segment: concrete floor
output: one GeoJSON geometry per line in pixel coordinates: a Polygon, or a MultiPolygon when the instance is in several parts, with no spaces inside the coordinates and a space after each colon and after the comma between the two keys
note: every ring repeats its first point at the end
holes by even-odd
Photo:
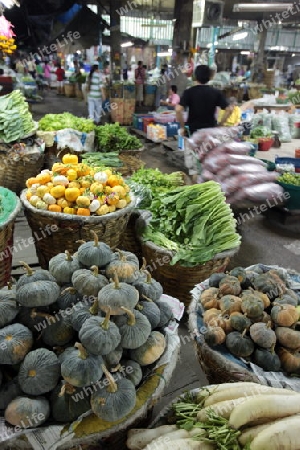
{"type": "MultiPolygon", "coordinates": [[[[242,244],[239,252],[231,262],[230,267],[238,266],[247,266],[257,263],[276,264],[283,267],[300,271],[300,261],[299,257],[300,251],[300,228],[283,227],[268,221],[261,215],[256,215],[252,218],[246,218],[241,225],[240,230],[242,237],[242,244]],[[299,252],[291,251],[287,247],[299,248],[299,252]]],[[[184,345],[177,368],[169,385],[166,389],[165,394],[155,409],[155,414],[176,396],[183,391],[204,385],[206,381],[205,376],[201,370],[195,354],[192,341],[184,345]]],[[[46,92],[44,103],[33,105],[33,113],[36,120],[40,119],[45,113],[55,113],[68,111],[79,116],[87,116],[87,108],[83,101],[56,96],[54,92],[46,92]]],[[[146,149],[143,153],[143,158],[147,167],[159,168],[165,172],[171,172],[179,168],[168,164],[163,146],[145,143],[146,149]]],[[[268,152],[260,152],[259,157],[272,160],[277,153],[283,156],[294,156],[294,150],[300,143],[294,140],[292,144],[284,144],[281,149],[275,149],[268,152]]],[[[34,247],[14,255],[13,261],[16,266],[19,261],[28,259],[32,264],[36,259],[34,247]]],[[[24,219],[16,225],[15,240],[30,236],[30,230],[24,227],[24,219]]],[[[188,333],[187,326],[184,322],[180,327],[180,334],[183,340],[188,333]]]]}

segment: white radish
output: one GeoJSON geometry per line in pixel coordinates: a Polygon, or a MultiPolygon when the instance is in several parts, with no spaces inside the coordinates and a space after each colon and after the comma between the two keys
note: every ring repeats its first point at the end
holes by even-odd
{"type": "Polygon", "coordinates": [[[248,398],[242,403],[236,406],[233,410],[230,416],[229,423],[233,428],[238,429],[246,425],[250,426],[252,424],[256,425],[264,421],[281,418],[300,413],[300,394],[296,393],[292,396],[274,395],[260,395],[248,398]]]}
{"type": "Polygon", "coordinates": [[[292,416],[283,419],[266,428],[257,435],[252,442],[250,446],[250,450],[264,450],[268,449],[277,450],[299,450],[300,448],[299,436],[300,420],[300,416],[292,416]]]}
{"type": "Polygon", "coordinates": [[[148,449],[147,450],[151,448],[151,450],[209,450],[214,447],[208,447],[203,443],[190,439],[179,439],[172,441],[166,441],[166,439],[162,439],[162,441],[154,446],[152,447],[146,447],[145,450],[148,449]]]}
{"type": "Polygon", "coordinates": [[[206,422],[208,419],[208,411],[212,411],[219,416],[228,419],[236,406],[246,400],[245,398],[237,398],[239,399],[229,400],[223,401],[207,407],[198,412],[197,417],[198,421],[202,422],[206,422]]]}
{"type": "Polygon", "coordinates": [[[188,431],[183,429],[177,429],[177,431],[172,432],[174,433],[169,433],[165,435],[161,436],[154,440],[146,446],[145,445],[144,450],[152,450],[156,449],[158,444],[162,442],[167,443],[172,441],[176,441],[180,439],[187,439],[191,438],[191,437],[188,431]]]}
{"type": "Polygon", "coordinates": [[[232,400],[241,397],[249,397],[261,394],[266,395],[295,395],[295,392],[290,390],[279,388],[274,388],[267,386],[252,383],[252,386],[244,386],[240,385],[231,389],[226,390],[218,391],[209,396],[205,401],[205,406],[207,406],[227,400],[232,400]]]}
{"type": "Polygon", "coordinates": [[[248,444],[250,442],[262,431],[275,423],[276,423],[283,419],[279,419],[276,421],[274,421],[259,425],[248,428],[242,431],[242,433],[238,438],[239,443],[244,446],[248,444]]]}
{"type": "Polygon", "coordinates": [[[160,436],[173,432],[177,431],[178,429],[176,425],[165,425],[152,429],[132,429],[128,431],[126,445],[129,450],[139,450],[144,448],[148,444],[160,436]]]}

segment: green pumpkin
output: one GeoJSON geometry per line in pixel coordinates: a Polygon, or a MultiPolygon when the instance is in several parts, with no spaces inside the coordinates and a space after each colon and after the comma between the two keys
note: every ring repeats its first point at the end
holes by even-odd
{"type": "Polygon", "coordinates": [[[238,296],[241,292],[241,285],[238,279],[237,278],[230,275],[227,275],[223,278],[222,278],[219,284],[219,291],[221,296],[228,295],[233,295],[238,296]]]}
{"type": "Polygon", "coordinates": [[[146,317],[137,310],[131,311],[123,307],[123,309],[127,317],[123,316],[115,316],[115,322],[119,329],[121,336],[121,344],[123,348],[128,349],[134,349],[139,347],[146,342],[151,332],[151,327],[150,323],[146,317]]]}
{"type": "Polygon", "coordinates": [[[112,278],[116,272],[118,278],[121,282],[132,283],[137,279],[137,275],[139,270],[139,265],[138,260],[127,259],[125,255],[120,251],[118,251],[119,257],[114,259],[110,262],[106,268],[106,274],[107,278],[112,278]]]}
{"type": "Polygon", "coordinates": [[[105,312],[110,311],[112,315],[123,315],[124,311],[121,307],[131,310],[135,307],[137,303],[139,298],[139,294],[137,290],[132,286],[124,282],[120,282],[116,273],[114,275],[114,282],[106,286],[99,292],[98,297],[99,308],[105,312]]]}
{"type": "Polygon", "coordinates": [[[284,283],[277,274],[268,273],[262,274],[257,277],[253,280],[253,285],[255,289],[264,293],[267,294],[270,300],[274,300],[275,298],[279,297],[286,292],[286,287],[284,283]]]}
{"type": "Polygon", "coordinates": [[[299,313],[295,307],[295,306],[288,304],[285,304],[281,305],[274,305],[271,311],[271,317],[274,323],[279,326],[286,327],[290,327],[292,326],[298,321],[299,317],[299,313]]]}
{"type": "Polygon", "coordinates": [[[253,354],[253,362],[257,365],[261,367],[264,371],[271,372],[277,372],[281,371],[281,363],[280,359],[276,353],[271,351],[266,350],[265,348],[260,348],[262,349],[256,349],[253,354]]]}
{"type": "Polygon", "coordinates": [[[0,364],[8,364],[12,365],[20,363],[24,359],[26,355],[30,350],[33,344],[33,339],[32,332],[28,328],[21,324],[15,323],[16,324],[9,325],[5,327],[0,330],[0,364]]]}
{"type": "Polygon", "coordinates": [[[160,321],[157,327],[160,328],[162,328],[166,326],[169,322],[169,321],[173,319],[173,312],[169,305],[165,302],[161,300],[161,301],[156,302],[156,305],[159,307],[160,311],[160,321]]]}
{"type": "Polygon", "coordinates": [[[281,305],[288,304],[295,306],[295,307],[298,306],[298,300],[291,296],[287,294],[283,294],[282,297],[274,299],[274,303],[281,305]]]}
{"type": "Polygon", "coordinates": [[[154,302],[147,300],[143,300],[145,301],[141,301],[136,305],[136,309],[146,316],[151,325],[152,329],[153,329],[157,328],[160,322],[160,310],[158,306],[154,302]]]}
{"type": "Polygon", "coordinates": [[[209,278],[209,287],[213,287],[218,288],[221,280],[227,275],[224,273],[213,273],[209,278]]]}
{"type": "Polygon", "coordinates": [[[84,301],[86,302],[80,302],[72,307],[69,317],[70,322],[72,326],[75,331],[80,331],[81,328],[84,322],[88,319],[94,316],[98,316],[98,301],[94,301],[93,303],[89,301],[84,301]]]}
{"type": "Polygon", "coordinates": [[[226,338],[226,345],[227,347],[233,355],[240,357],[249,357],[254,351],[255,347],[253,342],[250,337],[244,335],[244,333],[242,334],[236,331],[229,333],[226,338]]]}
{"type": "Polygon", "coordinates": [[[55,353],[44,348],[39,348],[39,349],[29,352],[26,356],[20,367],[18,378],[19,384],[24,393],[35,396],[43,394],[52,390],[56,386],[60,376],[60,366],[57,357],[55,353]]]}
{"type": "Polygon", "coordinates": [[[21,306],[18,314],[16,320],[24,325],[31,330],[34,334],[41,332],[48,324],[48,322],[44,320],[50,315],[49,307],[32,308],[26,307],[21,306]]]}
{"type": "Polygon", "coordinates": [[[148,271],[145,271],[146,275],[146,280],[139,280],[134,283],[133,282],[134,287],[138,290],[140,295],[140,299],[144,299],[145,297],[149,298],[154,301],[158,301],[162,295],[163,293],[163,289],[160,283],[153,279],[148,271]]]}
{"type": "Polygon", "coordinates": [[[204,335],[205,342],[210,346],[214,346],[223,344],[225,342],[226,338],[226,334],[224,330],[220,327],[208,327],[208,328],[204,335]]]}
{"type": "Polygon", "coordinates": [[[124,376],[134,384],[134,386],[138,386],[142,380],[143,376],[143,373],[141,367],[136,361],[130,360],[122,360],[121,362],[121,366],[120,371],[124,376]]]}
{"type": "Polygon", "coordinates": [[[106,277],[100,274],[97,266],[92,266],[91,270],[83,269],[78,270],[73,274],[72,279],[72,283],[75,289],[81,294],[87,296],[92,296],[97,297],[98,293],[101,291],[103,287],[108,285],[109,283],[106,277]]]}
{"type": "Polygon", "coordinates": [[[118,328],[114,323],[110,321],[110,312],[108,311],[105,318],[97,316],[87,319],[83,324],[79,332],[79,338],[82,343],[89,352],[95,355],[107,355],[112,351],[119,345],[121,341],[121,337],[120,332],[118,328]]]}
{"type": "Polygon", "coordinates": [[[39,426],[43,424],[48,418],[50,414],[50,406],[48,401],[43,397],[30,398],[25,396],[20,396],[10,402],[5,411],[4,416],[5,420],[10,424],[14,426],[18,426],[22,428],[34,428],[39,426]]]}
{"type": "Polygon", "coordinates": [[[0,290],[0,328],[2,328],[7,325],[11,323],[16,317],[19,311],[19,308],[16,301],[16,291],[12,289],[10,290],[0,290]]]}
{"type": "Polygon", "coordinates": [[[229,315],[234,312],[239,312],[241,311],[241,307],[242,301],[240,298],[233,295],[224,295],[219,301],[219,307],[221,311],[225,314],[229,315]]]}
{"type": "Polygon", "coordinates": [[[230,325],[233,329],[237,331],[242,332],[250,327],[252,323],[250,319],[243,314],[238,312],[235,312],[230,315],[230,325]]]}
{"type": "Polygon", "coordinates": [[[81,343],[76,343],[74,347],[68,349],[60,356],[61,366],[61,374],[65,381],[76,387],[82,387],[90,385],[100,380],[103,374],[101,367],[103,360],[101,356],[96,356],[88,353],[81,343]]]}
{"type": "Polygon", "coordinates": [[[116,253],[115,251],[112,256],[111,262],[120,260],[120,258],[125,257],[127,261],[128,261],[135,264],[138,268],[139,266],[139,260],[137,256],[133,253],[128,251],[116,249],[116,253]]]}
{"type": "Polygon", "coordinates": [[[37,307],[50,305],[56,301],[60,293],[60,289],[55,279],[48,271],[39,269],[35,272],[25,263],[23,263],[28,274],[22,276],[18,281],[16,287],[17,297],[16,295],[17,302],[26,307],[37,307]]]}
{"type": "Polygon", "coordinates": [[[65,285],[62,290],[60,295],[57,300],[57,303],[60,310],[65,310],[69,308],[73,307],[73,305],[83,300],[83,296],[71,285],[65,285]]]}
{"type": "Polygon", "coordinates": [[[22,391],[18,383],[18,381],[17,377],[3,384],[0,388],[0,410],[5,410],[10,402],[20,395],[22,395],[22,391]]]}
{"type": "Polygon", "coordinates": [[[158,360],[163,353],[165,349],[166,345],[166,341],[164,335],[157,331],[152,331],[148,339],[143,345],[136,349],[130,351],[130,358],[137,362],[140,366],[144,366],[152,364],[158,360]]]}
{"type": "Polygon", "coordinates": [[[69,384],[62,380],[52,392],[50,400],[51,408],[51,412],[54,420],[58,422],[71,422],[75,421],[78,417],[90,410],[90,396],[84,391],[73,386],[69,384]]]}
{"type": "Polygon", "coordinates": [[[41,337],[43,341],[47,346],[52,347],[63,346],[69,343],[73,339],[74,335],[74,330],[71,324],[68,319],[63,318],[63,316],[58,314],[54,316],[48,316],[46,328],[42,332],[41,337]]]}
{"type": "Polygon", "coordinates": [[[271,323],[267,324],[263,323],[254,323],[250,328],[250,335],[255,344],[263,348],[269,349],[274,347],[276,343],[276,336],[275,332],[271,329],[271,323]]]}
{"type": "Polygon", "coordinates": [[[241,284],[245,283],[247,278],[247,274],[245,269],[241,267],[237,267],[233,269],[229,272],[230,276],[232,276],[237,278],[241,284]]]}
{"type": "Polygon", "coordinates": [[[135,405],[136,401],[136,392],[134,384],[129,380],[121,376],[115,380],[104,365],[103,369],[109,386],[101,386],[97,387],[97,391],[92,394],[91,399],[91,406],[94,413],[101,419],[106,422],[111,422],[118,421],[122,419],[131,412],[135,405]]]}
{"type": "Polygon", "coordinates": [[[94,238],[94,241],[85,242],[79,247],[77,253],[79,262],[85,266],[88,267],[94,266],[103,267],[110,263],[112,258],[113,254],[109,246],[104,243],[98,241],[98,237],[94,231],[90,231],[94,238]]]}
{"type": "Polygon", "coordinates": [[[116,348],[107,355],[104,356],[104,361],[107,368],[108,366],[109,371],[114,372],[119,369],[120,365],[120,362],[123,355],[123,349],[121,345],[119,344],[116,348]]]}
{"type": "Polygon", "coordinates": [[[246,290],[246,295],[242,294],[242,300],[241,309],[244,314],[251,319],[254,318],[262,316],[262,315],[264,311],[264,303],[262,299],[258,298],[258,296],[254,294],[249,294],[246,290]]]}
{"type": "Polygon", "coordinates": [[[77,256],[72,256],[66,249],[65,253],[60,253],[49,260],[49,271],[53,276],[56,280],[60,284],[70,283],[72,278],[73,273],[81,268],[82,266],[79,261],[77,256]]]}

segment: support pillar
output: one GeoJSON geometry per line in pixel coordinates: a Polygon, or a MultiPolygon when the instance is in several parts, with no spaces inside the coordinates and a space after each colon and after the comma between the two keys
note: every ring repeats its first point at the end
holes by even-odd
{"type": "Polygon", "coordinates": [[[265,46],[267,38],[267,34],[268,30],[265,26],[262,31],[258,34],[258,45],[257,56],[253,61],[253,65],[251,69],[252,75],[252,80],[260,81],[262,80],[259,79],[263,77],[264,68],[264,64],[265,46]]]}
{"type": "Polygon", "coordinates": [[[121,31],[120,27],[121,23],[121,16],[118,12],[122,6],[122,0],[110,0],[110,29],[111,37],[110,35],[111,51],[111,79],[114,81],[121,81],[121,31]]]}
{"type": "Polygon", "coordinates": [[[194,0],[175,0],[174,17],[175,21],[173,39],[173,50],[177,55],[177,63],[183,63],[184,55],[188,55],[190,47],[193,47],[192,38],[193,1],[194,0]]]}

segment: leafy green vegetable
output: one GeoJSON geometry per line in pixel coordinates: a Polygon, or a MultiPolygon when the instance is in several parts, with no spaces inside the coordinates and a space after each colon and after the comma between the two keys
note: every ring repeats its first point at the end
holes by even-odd
{"type": "Polygon", "coordinates": [[[28,104],[20,91],[16,90],[11,93],[0,98],[0,139],[6,143],[14,142],[33,131],[35,127],[31,113],[29,111],[28,104]]]}
{"type": "Polygon", "coordinates": [[[88,133],[94,131],[95,127],[93,120],[77,117],[67,112],[61,114],[46,114],[39,122],[39,129],[42,131],[56,131],[66,129],[68,128],[76,130],[80,132],[88,133]]]}
{"type": "Polygon", "coordinates": [[[213,181],[205,183],[181,187],[159,195],[153,199],[150,209],[152,216],[151,221],[143,233],[143,240],[151,241],[157,245],[177,252],[172,259],[171,264],[179,263],[183,266],[190,267],[209,261],[218,253],[238,247],[240,243],[240,237],[236,232],[236,221],[230,208],[226,201],[219,184],[213,181]]]}
{"type": "Polygon", "coordinates": [[[138,149],[142,147],[141,141],[136,137],[128,133],[127,129],[125,127],[121,127],[118,122],[114,124],[106,124],[102,126],[96,127],[96,136],[101,152],[121,151],[138,149]]]}
{"type": "Polygon", "coordinates": [[[272,135],[272,133],[270,129],[264,126],[257,126],[259,127],[255,127],[252,131],[251,129],[250,137],[253,139],[255,139],[265,137],[271,137],[272,135]]]}
{"type": "Polygon", "coordinates": [[[123,163],[122,162],[119,158],[119,156],[118,152],[101,153],[99,152],[90,152],[92,153],[87,153],[83,154],[82,158],[83,162],[90,166],[91,167],[100,167],[98,166],[117,168],[123,167],[123,163]]]}

